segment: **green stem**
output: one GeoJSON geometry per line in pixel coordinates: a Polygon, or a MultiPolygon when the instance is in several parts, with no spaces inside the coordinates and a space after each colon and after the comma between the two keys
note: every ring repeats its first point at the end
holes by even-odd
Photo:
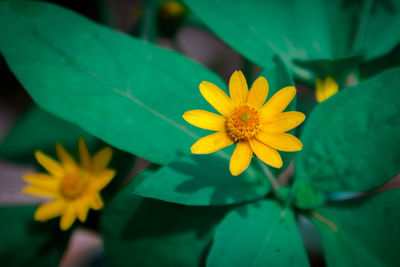
{"type": "Polygon", "coordinates": [[[268,167],[259,159],[257,157],[258,162],[262,169],[264,173],[268,179],[272,187],[274,194],[276,198],[280,199],[280,197],[278,191],[280,187],[279,183],[278,183],[277,179],[272,173],[268,167]]]}
{"type": "Polygon", "coordinates": [[[144,6],[144,15],[142,24],[142,28],[140,32],[140,38],[149,42],[154,43],[157,38],[158,33],[157,26],[157,5],[158,1],[156,0],[146,0],[144,6]]]}

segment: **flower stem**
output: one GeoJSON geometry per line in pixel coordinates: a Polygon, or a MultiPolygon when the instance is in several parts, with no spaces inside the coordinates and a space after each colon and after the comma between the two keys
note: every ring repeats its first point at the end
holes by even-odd
{"type": "Polygon", "coordinates": [[[153,43],[156,41],[158,33],[157,24],[157,1],[153,0],[146,0],[144,6],[144,14],[142,28],[140,33],[140,37],[144,40],[153,43]]]}
{"type": "Polygon", "coordinates": [[[257,157],[258,162],[262,169],[264,173],[268,179],[272,187],[274,194],[276,197],[276,198],[280,199],[280,197],[278,191],[280,187],[279,183],[278,183],[277,179],[272,173],[268,167],[259,159],[257,157]]]}

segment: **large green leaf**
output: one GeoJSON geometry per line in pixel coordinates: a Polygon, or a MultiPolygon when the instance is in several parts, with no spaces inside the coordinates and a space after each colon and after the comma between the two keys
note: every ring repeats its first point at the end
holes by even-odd
{"type": "Polygon", "coordinates": [[[304,128],[301,139],[303,143],[303,150],[299,152],[295,162],[296,183],[309,183],[317,189],[326,192],[361,190],[367,190],[380,186],[400,172],[400,90],[400,67],[383,73],[370,80],[360,83],[353,87],[340,92],[317,106],[311,115],[304,128]]]}
{"type": "Polygon", "coordinates": [[[271,201],[261,201],[237,208],[229,213],[217,228],[213,244],[207,260],[207,266],[297,266],[309,266],[309,264],[299,231],[292,211],[288,209],[283,209],[277,202],[271,201]]]}
{"type": "Polygon", "coordinates": [[[222,86],[221,79],[203,67],[178,54],[127,36],[92,22],[72,12],[48,3],[24,1],[0,2],[0,50],[14,74],[42,108],[64,119],[75,123],[92,134],[121,149],[158,163],[170,162],[178,152],[187,153],[188,148],[199,135],[200,130],[190,129],[181,117],[184,112],[191,109],[207,107],[206,101],[194,96],[199,84],[204,79],[222,86]]]}
{"type": "MultiPolygon", "coordinates": [[[[183,0],[187,5],[217,34],[234,48],[254,62],[262,66],[267,66],[272,59],[273,55],[278,54],[286,60],[289,65],[294,60],[330,60],[348,58],[365,52],[368,59],[382,55],[390,51],[400,40],[398,28],[400,21],[399,1],[394,0],[376,1],[361,1],[341,0],[335,1],[313,0],[300,1],[292,0],[238,0],[234,1],[226,0],[215,1],[211,0],[198,1],[194,0],[183,0]]],[[[313,78],[310,74],[296,68],[296,65],[290,65],[303,78],[313,78]]]]}
{"type": "Polygon", "coordinates": [[[343,201],[320,208],[315,211],[335,224],[336,228],[332,225],[333,229],[329,227],[324,223],[315,219],[313,221],[321,235],[324,252],[328,266],[352,266],[356,267],[375,266],[398,266],[400,245],[399,246],[400,234],[400,228],[398,227],[400,219],[400,212],[398,205],[400,198],[400,190],[394,190],[371,194],[358,199],[343,201]]]}
{"type": "Polygon", "coordinates": [[[36,208],[32,206],[26,207],[0,207],[0,261],[3,266],[57,266],[66,247],[68,240],[69,232],[65,233],[60,230],[57,222],[52,221],[47,223],[41,223],[33,221],[34,212],[36,208]]]}
{"type": "MultiPolygon", "coordinates": [[[[400,26],[400,1],[394,0],[365,0],[361,13],[361,17],[358,30],[355,36],[354,49],[364,53],[367,60],[385,55],[400,43],[400,31],[398,30],[400,26]]],[[[350,5],[358,6],[356,1],[345,0],[350,5]]]]}
{"type": "Polygon", "coordinates": [[[270,191],[270,184],[259,169],[251,167],[239,176],[232,176],[229,171],[229,167],[228,158],[224,159],[215,155],[209,155],[205,156],[189,156],[180,158],[160,169],[159,171],[143,180],[134,190],[135,193],[141,196],[154,198],[170,202],[188,205],[224,205],[243,202],[261,198],[270,191]]]}
{"type": "MultiPolygon", "coordinates": [[[[187,207],[150,199],[144,199],[131,194],[133,183],[122,190],[117,196],[105,209],[101,219],[101,230],[104,240],[107,257],[111,266],[196,266],[201,266],[207,249],[211,241],[215,224],[222,219],[228,209],[220,207],[187,207]]],[[[152,171],[147,171],[140,176],[146,176],[152,171]]]]}
{"type": "MultiPolygon", "coordinates": [[[[150,197],[170,202],[179,203],[189,205],[224,205],[252,200],[260,198],[267,194],[270,190],[270,185],[265,176],[260,170],[257,160],[254,158],[250,168],[241,175],[237,177],[233,177],[229,172],[229,158],[232,152],[228,149],[219,154],[185,156],[178,159],[165,166],[159,171],[143,180],[135,190],[135,193],[145,197],[150,197]]],[[[276,92],[283,87],[293,85],[293,80],[291,75],[282,61],[277,56],[274,60],[276,66],[272,69],[264,70],[260,75],[266,77],[270,86],[269,98],[276,92]]],[[[284,164],[281,169],[270,168],[271,172],[278,176],[289,164],[293,153],[282,153],[284,164]]],[[[286,110],[294,110],[296,105],[296,100],[293,100],[286,110]]]]}
{"type": "Polygon", "coordinates": [[[15,123],[10,131],[2,141],[0,144],[0,157],[7,160],[30,163],[35,162],[34,155],[34,151],[39,149],[50,155],[55,155],[55,142],[61,142],[71,153],[77,150],[77,142],[79,137],[84,137],[85,141],[89,148],[94,148],[97,143],[98,145],[97,139],[84,131],[75,125],[58,118],[35,106],[24,113],[15,123]]]}

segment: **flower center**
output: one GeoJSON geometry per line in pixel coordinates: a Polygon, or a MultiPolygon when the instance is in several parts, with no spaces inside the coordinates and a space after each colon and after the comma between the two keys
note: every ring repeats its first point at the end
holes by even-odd
{"type": "Polygon", "coordinates": [[[66,173],[66,174],[63,179],[60,186],[60,193],[66,198],[70,199],[74,199],[81,195],[82,193],[87,187],[89,181],[87,176],[77,171],[78,172],[70,173],[66,173]]]}
{"type": "Polygon", "coordinates": [[[226,123],[227,130],[229,135],[237,141],[243,139],[248,140],[254,137],[258,133],[259,127],[259,121],[258,112],[254,109],[250,107],[246,106],[242,106],[235,109],[231,115],[227,118],[226,123]]]}

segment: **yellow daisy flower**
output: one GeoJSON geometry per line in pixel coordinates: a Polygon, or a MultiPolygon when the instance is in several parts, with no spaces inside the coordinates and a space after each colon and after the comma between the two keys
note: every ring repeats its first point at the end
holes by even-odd
{"type": "Polygon", "coordinates": [[[104,205],[99,192],[112,180],[115,175],[115,171],[107,168],[112,156],[112,149],[108,147],[102,149],[91,158],[83,138],[78,139],[78,147],[80,158],[79,165],[75,160],[64,148],[60,143],[56,143],[56,150],[60,163],[51,158],[40,151],[35,151],[35,156],[37,160],[49,173],[37,173],[24,175],[23,179],[31,185],[24,188],[23,192],[27,194],[51,198],[51,202],[46,203],[39,206],[34,215],[34,219],[38,221],[46,221],[55,217],[61,216],[60,227],[63,231],[69,229],[77,218],[82,222],[85,222],[89,208],[96,210],[101,209],[104,205]]]}
{"type": "Polygon", "coordinates": [[[197,127],[217,132],[199,139],[191,148],[191,152],[195,154],[205,154],[212,153],[235,143],[237,144],[230,161],[229,169],[232,175],[238,175],[247,169],[254,154],[265,163],[276,168],[282,167],[282,159],[277,150],[286,151],[297,151],[302,149],[302,142],[294,136],[285,132],[294,128],[304,121],[305,117],[303,113],[295,111],[283,112],[293,99],[296,93],[295,87],[291,86],[283,88],[276,93],[264,104],[267,98],[269,88],[267,80],[263,77],[259,77],[253,84],[249,91],[246,80],[241,71],[235,71],[230,78],[229,85],[230,99],[218,86],[204,80],[200,85],[200,91],[203,96],[221,115],[202,110],[192,110],[184,113],[183,118],[189,123],[197,127]]]}
{"type": "Polygon", "coordinates": [[[332,76],[327,76],[324,80],[317,78],[316,81],[316,98],[319,103],[324,101],[339,91],[339,87],[337,83],[332,76]]]}

